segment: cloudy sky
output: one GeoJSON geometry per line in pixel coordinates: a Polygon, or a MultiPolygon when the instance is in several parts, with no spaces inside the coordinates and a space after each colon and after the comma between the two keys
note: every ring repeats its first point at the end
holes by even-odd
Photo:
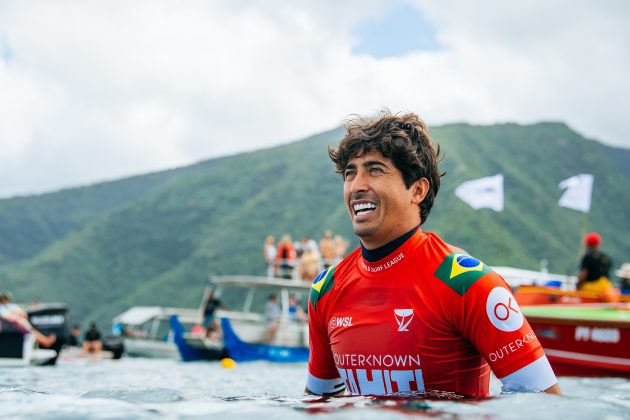
{"type": "Polygon", "coordinates": [[[0,198],[43,192],[184,165],[210,158],[292,141],[337,126],[350,114],[372,114],[385,106],[394,111],[416,111],[431,125],[462,121],[484,124],[509,121],[528,123],[547,120],[563,121],[584,135],[612,145],[630,148],[630,1],[489,1],[423,0],[275,1],[223,0],[205,1],[0,1],[0,198]]]}

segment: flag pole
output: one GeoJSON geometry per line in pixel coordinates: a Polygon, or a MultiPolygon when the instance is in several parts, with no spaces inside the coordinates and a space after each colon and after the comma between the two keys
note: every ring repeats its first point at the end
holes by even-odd
{"type": "Polygon", "coordinates": [[[588,217],[588,213],[590,212],[594,179],[593,174],[579,174],[564,180],[559,183],[559,188],[565,190],[558,203],[562,207],[573,209],[584,213],[579,229],[580,237],[578,243],[578,260],[582,251],[582,240],[587,233],[588,217]]]}
{"type": "Polygon", "coordinates": [[[588,223],[588,216],[589,212],[584,212],[583,215],[582,222],[580,228],[580,236],[578,242],[578,261],[582,253],[582,241],[585,236],[586,236],[588,223]]]}
{"type": "Polygon", "coordinates": [[[503,211],[499,212],[500,228],[500,261],[501,261],[503,265],[507,265],[506,256],[505,257],[506,251],[505,236],[505,221],[504,210],[503,211]]]}

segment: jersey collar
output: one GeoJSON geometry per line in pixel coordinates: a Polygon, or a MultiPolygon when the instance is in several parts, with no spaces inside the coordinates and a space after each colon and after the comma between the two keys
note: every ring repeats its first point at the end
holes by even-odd
{"type": "Polygon", "coordinates": [[[386,244],[380,247],[373,250],[368,250],[361,243],[361,251],[363,259],[371,263],[379,260],[386,257],[398,248],[419,230],[419,226],[417,226],[401,236],[386,244]]]}

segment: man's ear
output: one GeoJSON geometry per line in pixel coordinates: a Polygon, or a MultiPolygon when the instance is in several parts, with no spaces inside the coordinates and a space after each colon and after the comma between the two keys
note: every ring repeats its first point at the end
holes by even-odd
{"type": "Polygon", "coordinates": [[[429,181],[425,178],[421,178],[413,183],[411,187],[412,191],[412,204],[418,205],[422,202],[428,193],[430,186],[429,181]]]}

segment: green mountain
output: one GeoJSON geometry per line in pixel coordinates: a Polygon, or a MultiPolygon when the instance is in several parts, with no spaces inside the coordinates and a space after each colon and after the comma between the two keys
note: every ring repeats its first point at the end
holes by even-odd
{"type": "MultiPolygon", "coordinates": [[[[77,322],[94,320],[106,326],[114,315],[133,305],[197,306],[209,274],[263,274],[262,243],[268,233],[278,237],[287,232],[296,239],[306,235],[318,239],[327,228],[359,243],[354,237],[342,201],[342,183],[327,156],[327,145],[335,145],[343,135],[339,128],[288,145],[206,161],[187,167],[42,195],[0,200],[0,289],[11,289],[18,300],[67,301],[77,322]]],[[[618,267],[630,252],[630,243],[625,237],[630,227],[630,150],[612,148],[584,138],[561,123],[543,123],[532,125],[503,124],[491,126],[449,125],[432,129],[432,135],[446,152],[442,167],[447,173],[430,217],[424,227],[490,264],[537,269],[542,258],[549,260],[549,271],[572,274],[576,271],[585,216],[581,213],[557,206],[559,181],[580,173],[592,173],[595,177],[592,212],[588,215],[588,230],[598,230],[604,238],[604,247],[618,267]],[[505,177],[505,210],[501,215],[490,210],[475,211],[454,196],[453,191],[462,181],[502,172],[505,177]]]]}

